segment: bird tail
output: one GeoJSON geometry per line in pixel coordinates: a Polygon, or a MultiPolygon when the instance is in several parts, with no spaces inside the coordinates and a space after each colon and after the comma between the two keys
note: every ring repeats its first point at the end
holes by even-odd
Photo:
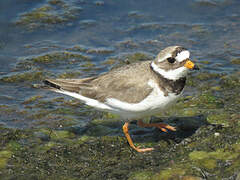
{"type": "Polygon", "coordinates": [[[43,80],[43,84],[37,84],[33,85],[34,87],[39,88],[45,89],[53,91],[63,91],[74,92],[78,93],[79,92],[81,88],[90,88],[91,84],[88,83],[94,79],[96,78],[94,77],[89,77],[91,78],[75,79],[47,79],[43,80]]]}
{"type": "Polygon", "coordinates": [[[31,85],[35,88],[40,89],[52,90],[51,91],[61,90],[61,86],[58,85],[53,82],[50,81],[46,79],[46,80],[41,81],[44,83],[42,84],[35,84],[31,85]]]}

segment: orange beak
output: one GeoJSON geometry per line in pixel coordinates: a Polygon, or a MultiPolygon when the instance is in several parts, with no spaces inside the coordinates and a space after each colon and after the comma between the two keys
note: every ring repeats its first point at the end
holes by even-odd
{"type": "Polygon", "coordinates": [[[184,65],[186,68],[195,70],[199,70],[199,67],[193,63],[189,58],[184,65]]]}

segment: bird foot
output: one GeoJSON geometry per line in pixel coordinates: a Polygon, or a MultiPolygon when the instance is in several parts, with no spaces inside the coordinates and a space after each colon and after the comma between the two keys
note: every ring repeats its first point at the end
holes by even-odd
{"type": "Polygon", "coordinates": [[[152,127],[157,127],[158,128],[164,132],[167,132],[167,130],[176,131],[176,128],[172,126],[166,124],[160,123],[158,124],[157,124],[154,126],[152,127]]]}
{"type": "Polygon", "coordinates": [[[167,132],[167,130],[176,131],[176,128],[167,124],[163,123],[149,123],[151,124],[144,123],[140,120],[139,119],[138,124],[140,127],[156,127],[163,131],[163,132],[167,132]]]}
{"type": "Polygon", "coordinates": [[[140,153],[144,152],[148,152],[154,150],[154,148],[145,148],[141,149],[138,147],[134,147],[134,149],[138,152],[142,152],[140,153]]]}

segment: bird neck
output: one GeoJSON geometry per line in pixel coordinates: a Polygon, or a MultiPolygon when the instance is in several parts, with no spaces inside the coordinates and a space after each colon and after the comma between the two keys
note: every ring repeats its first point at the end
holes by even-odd
{"type": "Polygon", "coordinates": [[[186,77],[181,77],[175,80],[169,79],[165,77],[160,73],[157,71],[155,71],[154,66],[153,67],[151,63],[150,66],[150,68],[153,74],[154,74],[157,81],[159,85],[159,86],[164,93],[164,95],[168,95],[168,93],[173,93],[177,95],[181,93],[185,86],[186,82],[186,77]]]}

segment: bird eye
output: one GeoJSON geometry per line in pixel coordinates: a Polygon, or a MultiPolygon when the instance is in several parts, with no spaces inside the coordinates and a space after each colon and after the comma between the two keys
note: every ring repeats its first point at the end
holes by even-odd
{"type": "Polygon", "coordinates": [[[170,57],[166,59],[168,60],[168,62],[172,64],[173,63],[176,61],[175,58],[170,57]]]}

